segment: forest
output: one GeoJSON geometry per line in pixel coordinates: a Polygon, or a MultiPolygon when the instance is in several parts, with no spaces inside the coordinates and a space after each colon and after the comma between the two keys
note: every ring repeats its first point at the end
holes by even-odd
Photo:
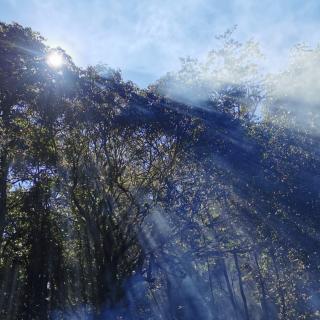
{"type": "Polygon", "coordinates": [[[118,319],[194,320],[285,320],[320,319],[320,125],[320,48],[311,48],[301,45],[293,49],[292,60],[283,71],[267,75],[259,70],[260,49],[253,41],[241,43],[233,39],[232,29],[219,37],[221,46],[209,52],[205,59],[184,58],[178,71],[170,72],[145,89],[122,79],[121,72],[104,65],[78,67],[62,48],[49,48],[40,34],[18,24],[0,23],[0,316],[3,320],[81,319],[86,320],[118,319]],[[48,56],[53,52],[64,60],[60,67],[48,64],[48,56]]]}

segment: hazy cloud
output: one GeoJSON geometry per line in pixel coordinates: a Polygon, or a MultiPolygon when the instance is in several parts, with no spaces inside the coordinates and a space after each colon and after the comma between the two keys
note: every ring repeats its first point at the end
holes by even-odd
{"type": "Polygon", "coordinates": [[[245,0],[214,1],[210,0],[180,0],[176,1],[160,0],[151,1],[143,0],[111,0],[107,1],[97,0],[89,1],[77,0],[0,0],[0,19],[7,22],[15,21],[39,31],[49,40],[50,45],[65,47],[79,65],[95,64],[99,62],[104,62],[115,68],[121,68],[126,78],[130,78],[143,85],[158,78],[167,71],[178,68],[180,56],[189,56],[197,57],[203,55],[216,44],[214,35],[221,33],[235,24],[239,26],[237,36],[241,41],[253,38],[261,42],[263,49],[272,61],[271,66],[280,64],[289,47],[298,42],[305,41],[313,45],[319,40],[316,33],[320,25],[320,2],[316,0],[302,2],[297,0],[287,0],[276,2],[268,0],[259,1],[245,0]]]}

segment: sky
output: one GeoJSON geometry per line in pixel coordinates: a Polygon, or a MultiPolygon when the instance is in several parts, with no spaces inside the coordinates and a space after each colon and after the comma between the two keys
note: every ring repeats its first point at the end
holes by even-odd
{"type": "Polygon", "coordinates": [[[116,69],[121,69],[124,79],[132,81],[143,87],[155,81],[167,72],[179,68],[179,58],[188,56],[196,58],[201,57],[218,45],[216,36],[237,24],[237,29],[234,36],[237,40],[244,41],[253,39],[259,42],[271,66],[277,65],[286,56],[293,45],[304,42],[314,47],[320,40],[320,0],[314,0],[118,0],[0,0],[0,21],[15,22],[39,32],[47,39],[47,44],[54,47],[59,46],[66,50],[73,58],[76,64],[83,67],[102,63],[116,69]]]}

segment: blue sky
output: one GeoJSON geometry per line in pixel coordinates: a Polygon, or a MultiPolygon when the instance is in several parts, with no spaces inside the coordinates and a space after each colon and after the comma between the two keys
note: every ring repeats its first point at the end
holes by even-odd
{"type": "Polygon", "coordinates": [[[105,63],[114,68],[120,68],[125,79],[130,79],[142,86],[153,82],[168,71],[179,68],[179,57],[187,56],[200,57],[217,45],[215,37],[234,25],[238,25],[235,37],[242,41],[252,39],[259,41],[271,64],[275,64],[283,59],[294,44],[304,42],[313,46],[320,41],[320,0],[314,0],[185,0],[47,0],[0,0],[0,20],[7,22],[15,21],[25,26],[29,26],[43,35],[51,46],[61,46],[72,56],[77,64],[83,66],[90,64],[105,63]]]}

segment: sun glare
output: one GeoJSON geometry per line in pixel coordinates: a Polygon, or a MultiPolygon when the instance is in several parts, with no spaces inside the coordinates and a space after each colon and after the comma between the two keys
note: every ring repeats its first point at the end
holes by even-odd
{"type": "Polygon", "coordinates": [[[63,57],[60,53],[56,52],[50,52],[47,58],[47,62],[49,66],[54,68],[58,68],[62,66],[64,62],[63,57]]]}

